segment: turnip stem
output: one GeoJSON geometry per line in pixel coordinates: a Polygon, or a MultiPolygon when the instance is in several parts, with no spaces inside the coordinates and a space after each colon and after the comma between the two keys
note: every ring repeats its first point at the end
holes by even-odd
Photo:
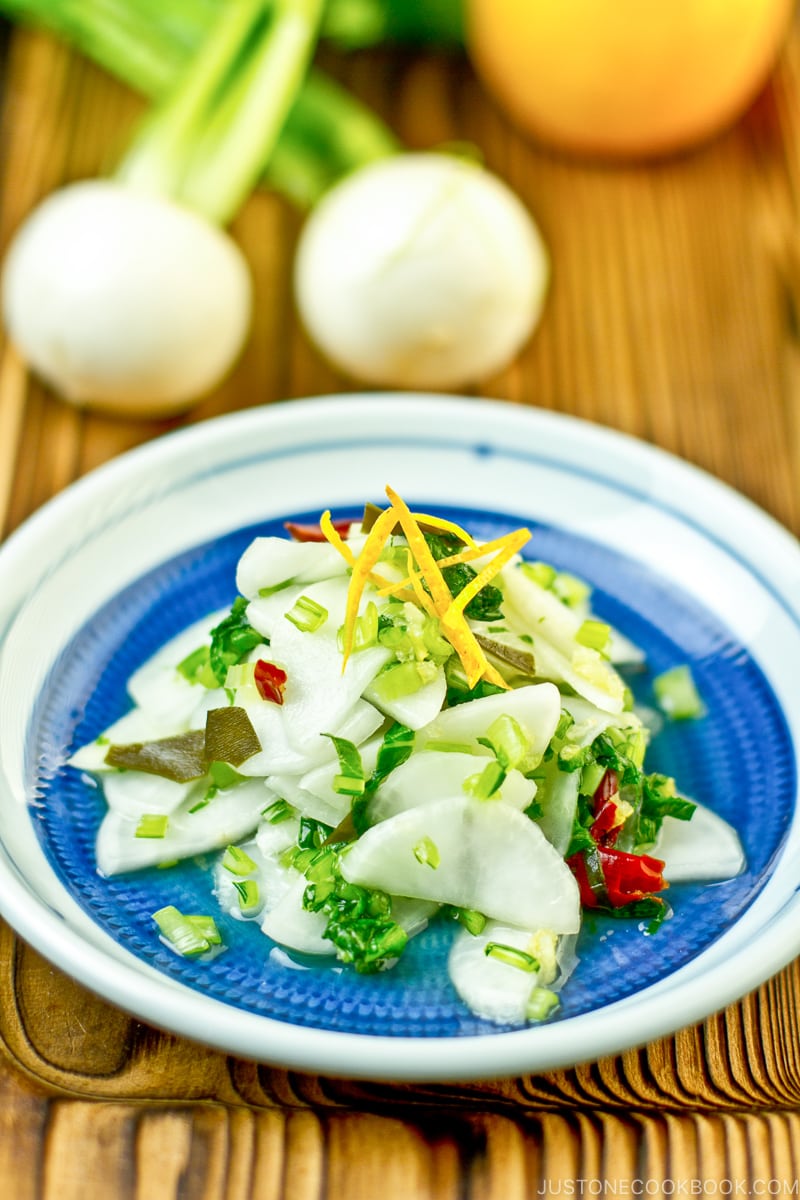
{"type": "Polygon", "coordinates": [[[265,155],[272,151],[301,84],[315,46],[323,0],[240,0],[226,9],[178,85],[147,122],[119,168],[117,178],[128,185],[162,194],[188,205],[219,224],[228,222],[254,184],[265,155]]]}
{"type": "MultiPolygon", "coordinates": [[[[0,0],[0,11],[14,19],[45,27],[134,89],[159,103],[165,99],[204,41],[223,7],[218,0],[175,0],[166,6],[159,0],[0,0]]],[[[274,146],[262,149],[261,179],[300,207],[312,207],[327,188],[353,169],[399,151],[398,141],[378,116],[325,74],[314,69],[307,76],[274,146]]]]}
{"type": "Polygon", "coordinates": [[[255,183],[265,156],[273,150],[306,73],[316,42],[324,0],[275,0],[273,19],[250,60],[214,111],[197,144],[197,165],[189,174],[180,192],[180,199],[220,223],[226,223],[234,214],[255,183]]]}

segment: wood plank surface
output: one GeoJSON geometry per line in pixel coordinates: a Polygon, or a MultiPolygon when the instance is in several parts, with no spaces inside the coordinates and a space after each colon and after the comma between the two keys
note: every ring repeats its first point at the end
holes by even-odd
{"type": "MultiPolygon", "coordinates": [[[[274,1197],[404,1200],[618,1194],[692,1194],[693,1181],[708,1181],[723,1195],[772,1181],[760,1194],[796,1194],[800,1151],[800,967],[795,963],[756,992],[695,1028],[615,1058],[541,1076],[431,1087],[361,1084],[282,1071],[231,1058],[146,1027],[84,991],[2,927],[0,931],[0,1178],[8,1195],[62,1200],[274,1197]]],[[[516,362],[482,390],[488,395],[573,414],[634,434],[693,461],[749,496],[797,534],[800,530],[800,30],[796,27],[770,88],[738,127],[696,152],[649,166],[610,167],[577,163],[528,145],[487,101],[466,66],[457,58],[376,54],[326,62],[416,147],[470,139],[534,210],[554,257],[553,283],[541,329],[516,362]]],[[[9,532],[73,480],[116,454],[183,423],[282,398],[346,390],[350,385],[316,357],[299,327],[289,299],[289,271],[299,219],[279,198],[259,192],[233,226],[254,265],[258,314],[251,344],[231,378],[182,421],[129,423],[80,412],[51,397],[0,341],[0,529],[9,532]]],[[[15,33],[5,64],[0,127],[0,253],[25,213],[52,187],[108,167],[142,110],[135,97],[44,36],[15,33]]]]}

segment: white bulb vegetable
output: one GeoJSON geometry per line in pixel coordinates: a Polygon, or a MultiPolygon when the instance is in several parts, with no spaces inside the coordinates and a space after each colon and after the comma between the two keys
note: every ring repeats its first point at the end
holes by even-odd
{"type": "Polygon", "coordinates": [[[540,317],[549,274],[547,251],[535,223],[516,195],[500,179],[476,165],[448,154],[403,154],[370,164],[339,183],[317,206],[302,232],[296,260],[295,291],[298,310],[311,338],[334,364],[353,377],[368,383],[398,387],[452,388],[481,380],[504,368],[526,341],[540,317]]]}
{"type": "Polygon", "coordinates": [[[250,274],[242,254],[230,237],[195,213],[171,201],[136,191],[113,181],[90,180],[69,186],[49,196],[21,226],[8,252],[2,282],[4,319],[9,335],[31,365],[66,398],[79,405],[88,404],[118,412],[164,415],[180,411],[217,383],[237,357],[249,329],[252,302],[250,274]]]}

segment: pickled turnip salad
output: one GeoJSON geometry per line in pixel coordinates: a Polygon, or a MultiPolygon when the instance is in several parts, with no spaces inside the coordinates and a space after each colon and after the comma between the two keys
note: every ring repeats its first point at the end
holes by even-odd
{"type": "MultiPolygon", "coordinates": [[[[665,894],[670,881],[729,879],[745,862],[737,832],[711,810],[681,795],[672,779],[644,767],[656,713],[636,708],[623,672],[643,659],[637,647],[593,613],[587,584],[529,555],[526,528],[482,544],[453,522],[411,510],[389,486],[386,506],[367,505],[361,522],[334,522],[326,511],[317,526],[287,525],[287,537],[257,537],[239,560],[233,609],[211,615],[164,646],[128,682],[133,708],[70,761],[100,779],[108,808],[96,838],[97,871],[108,876],[213,854],[207,911],[187,914],[170,904],[153,914],[153,933],[178,954],[208,959],[226,949],[217,921],[221,913],[256,924],[265,936],[265,957],[276,945],[301,962],[330,960],[364,974],[391,968],[431,921],[452,923],[455,932],[447,966],[453,988],[476,1016],[509,1026],[545,1020],[558,1011],[560,991],[577,962],[576,942],[584,909],[637,921],[644,937],[654,933],[671,912],[665,894]]],[[[703,713],[689,670],[679,665],[655,682],[660,708],[673,718],[691,719],[703,713]]]]}

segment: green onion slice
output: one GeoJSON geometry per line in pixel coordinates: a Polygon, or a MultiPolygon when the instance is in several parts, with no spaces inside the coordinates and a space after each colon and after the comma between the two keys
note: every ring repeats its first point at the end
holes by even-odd
{"type": "Polygon", "coordinates": [[[234,880],[233,884],[238,894],[239,909],[243,912],[250,912],[256,909],[260,906],[260,896],[258,883],[252,879],[247,879],[243,880],[234,880]]]}
{"type": "Polygon", "coordinates": [[[677,720],[684,719],[696,719],[702,717],[706,710],[695,684],[690,668],[685,664],[673,668],[655,677],[653,687],[659,706],[667,716],[677,720]]]}
{"type": "Polygon", "coordinates": [[[602,653],[606,652],[610,640],[611,630],[608,624],[588,617],[582,623],[575,636],[576,640],[579,644],[602,653]]]}
{"type": "Polygon", "coordinates": [[[425,836],[414,846],[413,850],[414,856],[421,865],[426,865],[435,870],[440,865],[441,859],[440,852],[431,837],[425,836]]]}
{"type": "Polygon", "coordinates": [[[157,839],[162,839],[166,834],[169,823],[169,816],[161,814],[143,814],[140,819],[135,832],[136,838],[157,839]]]}
{"type": "Polygon", "coordinates": [[[549,989],[542,987],[535,987],[530,994],[526,1007],[526,1019],[539,1021],[547,1018],[559,1005],[559,999],[556,993],[549,989]]]}
{"type": "Polygon", "coordinates": [[[296,601],[292,609],[284,614],[285,618],[291,622],[301,632],[313,633],[322,627],[328,619],[328,610],[306,595],[301,595],[296,601]]]}
{"type": "Polygon", "coordinates": [[[194,957],[208,951],[212,945],[220,945],[223,941],[212,917],[199,915],[187,916],[181,913],[176,907],[168,905],[154,913],[153,918],[163,936],[177,952],[186,957],[194,957]]]}
{"type": "Polygon", "coordinates": [[[229,845],[226,849],[222,861],[222,866],[231,873],[241,876],[252,875],[257,869],[257,865],[244,850],[235,845],[229,845]]]}
{"type": "Polygon", "coordinates": [[[485,955],[521,970],[531,973],[538,971],[540,966],[539,962],[533,955],[506,944],[489,941],[485,947],[485,955]]]}

